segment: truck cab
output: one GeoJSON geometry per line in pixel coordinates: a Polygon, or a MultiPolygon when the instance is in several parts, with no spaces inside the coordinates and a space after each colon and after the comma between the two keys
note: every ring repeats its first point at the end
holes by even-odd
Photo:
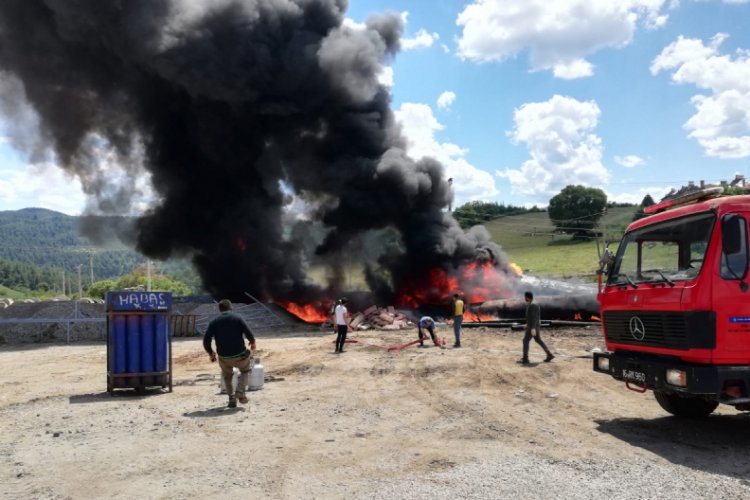
{"type": "Polygon", "coordinates": [[[679,206],[633,222],[625,233],[598,293],[606,351],[594,354],[594,370],[625,382],[628,388],[641,392],[652,390],[658,403],[667,411],[675,415],[693,417],[709,415],[720,403],[731,405],[740,410],[750,410],[750,293],[748,285],[748,222],[750,218],[750,195],[717,198],[693,196],[690,202],[668,204],[679,206]]]}

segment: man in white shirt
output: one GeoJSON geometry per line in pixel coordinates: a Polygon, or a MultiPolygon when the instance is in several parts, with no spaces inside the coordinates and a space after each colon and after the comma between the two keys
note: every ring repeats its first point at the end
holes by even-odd
{"type": "Polygon", "coordinates": [[[336,353],[344,353],[344,346],[346,339],[348,326],[346,321],[349,314],[346,306],[347,302],[347,298],[342,298],[339,303],[335,308],[335,321],[337,329],[336,353]]]}

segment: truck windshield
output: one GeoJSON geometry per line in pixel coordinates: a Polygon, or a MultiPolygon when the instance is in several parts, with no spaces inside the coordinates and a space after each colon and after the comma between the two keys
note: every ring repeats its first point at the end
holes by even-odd
{"type": "Polygon", "coordinates": [[[620,245],[608,279],[608,285],[626,285],[636,283],[663,283],[673,286],[675,282],[695,279],[701,270],[716,217],[714,213],[708,212],[684,217],[640,228],[626,234],[620,245]]]}

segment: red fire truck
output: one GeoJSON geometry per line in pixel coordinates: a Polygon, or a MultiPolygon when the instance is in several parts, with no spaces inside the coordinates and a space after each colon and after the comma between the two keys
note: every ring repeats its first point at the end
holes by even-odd
{"type": "Polygon", "coordinates": [[[750,293],[748,285],[748,222],[750,218],[750,195],[717,197],[719,189],[707,189],[650,207],[653,215],[633,222],[628,228],[606,273],[606,282],[600,284],[598,296],[607,351],[593,354],[594,371],[607,374],[625,383],[628,388],[641,392],[651,389],[662,408],[673,415],[689,417],[708,416],[720,403],[733,406],[739,410],[750,411],[750,293]]]}

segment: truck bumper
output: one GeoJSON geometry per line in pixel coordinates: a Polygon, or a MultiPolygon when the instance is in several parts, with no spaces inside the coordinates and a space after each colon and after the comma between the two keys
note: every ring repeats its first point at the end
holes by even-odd
{"type": "Polygon", "coordinates": [[[618,352],[614,353],[594,353],[593,362],[594,371],[607,374],[616,379],[644,388],[688,395],[701,395],[722,403],[736,405],[750,403],[750,365],[701,365],[683,362],[678,359],[645,355],[641,353],[618,352]],[[684,373],[678,384],[669,383],[667,376],[669,369],[684,373]]]}

